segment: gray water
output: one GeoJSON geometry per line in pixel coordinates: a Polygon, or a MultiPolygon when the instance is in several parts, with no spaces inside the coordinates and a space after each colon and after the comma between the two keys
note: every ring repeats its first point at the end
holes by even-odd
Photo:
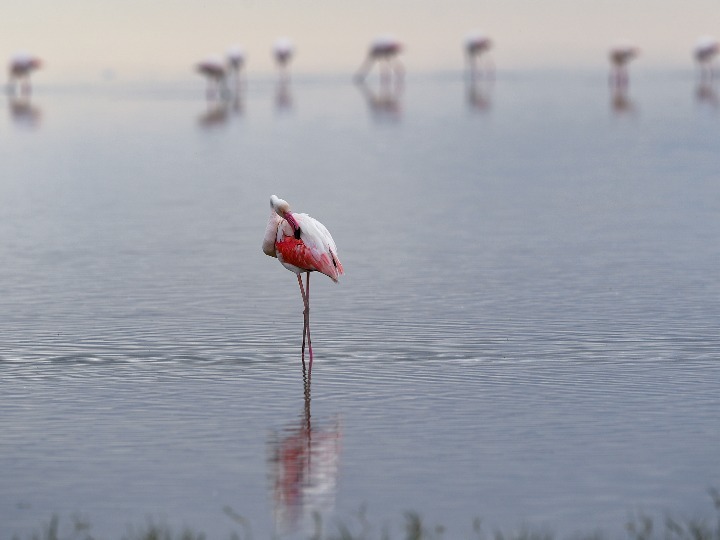
{"type": "Polygon", "coordinates": [[[626,96],[612,97],[602,73],[511,73],[469,90],[460,74],[409,77],[402,91],[376,100],[377,80],[363,92],[345,77],[297,77],[283,90],[272,80],[250,79],[237,103],[207,104],[200,80],[147,86],[116,83],[86,88],[38,87],[29,103],[8,100],[0,118],[0,537],[31,534],[53,515],[86,517],[97,535],[116,538],[148,517],[225,538],[244,527],[230,515],[242,515],[257,537],[307,535],[317,510],[330,531],[337,520],[354,525],[363,506],[373,526],[398,531],[408,509],[446,527],[450,538],[469,536],[475,516],[490,530],[529,524],[565,533],[598,529],[618,532],[633,511],[704,515],[712,509],[705,489],[720,485],[720,363],[720,207],[719,110],[711,92],[698,92],[692,73],[639,73],[626,96]],[[309,385],[301,364],[302,304],[295,277],[259,250],[273,192],[321,221],[333,232],[346,273],[338,285],[315,273],[310,282],[315,360],[309,385]]]}

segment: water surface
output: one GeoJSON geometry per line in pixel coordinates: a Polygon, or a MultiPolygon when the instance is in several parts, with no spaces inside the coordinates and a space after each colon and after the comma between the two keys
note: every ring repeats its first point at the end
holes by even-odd
{"type": "Polygon", "coordinates": [[[297,77],[283,89],[270,80],[249,80],[241,99],[227,104],[206,103],[200,81],[154,86],[112,84],[93,88],[38,88],[29,103],[10,102],[0,116],[0,314],[0,536],[28,535],[53,514],[87,516],[98,535],[117,537],[150,515],[222,538],[241,528],[226,509],[247,518],[256,536],[301,534],[311,529],[311,512],[350,522],[364,504],[372,522],[398,531],[404,510],[413,510],[456,535],[469,535],[474,517],[482,517],[487,528],[535,524],[562,532],[620,529],[633,510],[694,515],[710,511],[706,487],[718,486],[720,305],[720,188],[717,152],[720,109],[689,74],[640,74],[624,96],[610,93],[603,74],[513,73],[471,88],[456,74],[409,77],[403,89],[357,88],[345,77],[297,77]],[[320,220],[333,232],[347,274],[338,286],[315,274],[310,282],[315,363],[309,386],[301,366],[302,306],[295,277],[259,250],[273,192],[320,220]]]}

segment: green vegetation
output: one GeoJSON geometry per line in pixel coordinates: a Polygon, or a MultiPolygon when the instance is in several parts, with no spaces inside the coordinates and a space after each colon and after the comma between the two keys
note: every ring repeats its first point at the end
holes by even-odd
{"type": "MultiPolygon", "coordinates": [[[[653,517],[643,514],[632,517],[625,527],[627,540],[720,540],[720,492],[714,489],[710,491],[716,514],[713,520],[703,518],[681,519],[667,516],[659,522],[653,517]]],[[[428,526],[417,513],[409,512],[405,514],[404,534],[393,538],[386,527],[376,535],[367,518],[365,508],[361,508],[353,524],[339,522],[330,527],[331,531],[327,532],[320,516],[314,515],[315,531],[307,540],[445,540],[445,528],[441,526],[428,526]]],[[[49,522],[43,525],[42,531],[27,538],[15,536],[12,540],[107,540],[103,535],[93,533],[90,522],[74,515],[67,526],[68,532],[60,533],[60,519],[54,515],[49,522]]],[[[210,540],[202,533],[187,529],[176,532],[168,525],[150,520],[143,526],[130,528],[120,540],[210,540]]],[[[525,526],[514,532],[496,531],[489,533],[483,530],[481,519],[474,519],[466,537],[473,540],[556,540],[556,535],[549,531],[535,529],[525,526]]],[[[226,507],[225,514],[240,527],[241,532],[232,533],[229,540],[254,540],[248,520],[226,507]]],[[[567,540],[612,540],[601,532],[571,535],[567,540]]]]}

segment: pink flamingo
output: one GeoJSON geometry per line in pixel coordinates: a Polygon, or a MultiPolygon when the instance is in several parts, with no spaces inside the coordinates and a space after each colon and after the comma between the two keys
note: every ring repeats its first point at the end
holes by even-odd
{"type": "Polygon", "coordinates": [[[42,61],[38,58],[26,53],[22,52],[16,54],[11,57],[8,68],[9,73],[8,90],[10,93],[14,93],[16,82],[20,85],[21,92],[26,95],[30,94],[31,90],[30,75],[34,71],[42,66],[42,61]]]}
{"type": "MultiPolygon", "coordinates": [[[[480,62],[482,56],[492,48],[492,40],[488,37],[481,33],[477,32],[467,36],[465,43],[465,51],[470,73],[473,77],[482,73],[480,62]]],[[[489,76],[493,76],[494,68],[492,64],[489,60],[487,70],[489,76]]]]}
{"type": "Polygon", "coordinates": [[[698,64],[701,78],[714,78],[716,70],[715,59],[720,51],[720,42],[714,38],[709,36],[703,36],[697,40],[694,50],[694,57],[698,64]]]}
{"type": "Polygon", "coordinates": [[[381,79],[388,81],[394,73],[399,81],[404,77],[404,67],[401,61],[397,58],[403,49],[403,44],[398,40],[391,36],[382,36],[375,39],[371,44],[366,57],[355,76],[357,82],[363,82],[376,62],[381,65],[381,79]]]}
{"type": "Polygon", "coordinates": [[[196,69],[201,75],[205,76],[208,82],[206,94],[209,100],[217,96],[224,97],[227,95],[227,70],[222,58],[220,57],[211,56],[196,64],[196,69]]]}
{"type": "Polygon", "coordinates": [[[345,274],[337,254],[336,244],[326,227],[318,221],[306,214],[295,214],[290,211],[290,204],[274,195],[270,199],[271,213],[264,236],[262,247],[264,254],[277,258],[285,268],[296,273],[304,305],[304,322],[302,352],[303,366],[306,334],[309,352],[309,370],[312,366],[313,356],[310,337],[309,316],[309,279],[311,271],[319,271],[337,282],[340,275],[345,274]],[[306,287],[303,286],[301,273],[307,273],[306,287]]]}
{"type": "Polygon", "coordinates": [[[287,80],[289,77],[289,65],[293,57],[295,50],[293,43],[287,38],[278,38],[273,45],[272,54],[279,68],[281,80],[287,80]]]}
{"type": "Polygon", "coordinates": [[[612,66],[610,77],[610,82],[613,87],[627,87],[629,80],[627,66],[631,60],[635,58],[640,52],[638,48],[630,44],[622,43],[616,45],[611,48],[609,55],[612,66]]]}

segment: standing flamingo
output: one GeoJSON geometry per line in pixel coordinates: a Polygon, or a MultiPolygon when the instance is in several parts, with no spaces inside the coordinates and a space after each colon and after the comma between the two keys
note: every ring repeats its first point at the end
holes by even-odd
{"type": "Polygon", "coordinates": [[[706,78],[713,79],[716,71],[715,59],[720,51],[720,42],[715,38],[708,36],[703,36],[698,39],[694,48],[694,57],[698,64],[701,78],[704,79],[706,78]]]}
{"type": "Polygon", "coordinates": [[[9,75],[8,86],[8,92],[12,94],[15,90],[16,85],[19,84],[21,91],[24,95],[29,95],[31,91],[30,75],[34,71],[42,66],[42,61],[38,58],[27,53],[21,52],[11,56],[8,68],[9,75]]]}
{"type": "Polygon", "coordinates": [[[304,322],[302,352],[303,366],[306,335],[309,352],[309,370],[312,366],[313,356],[310,336],[309,317],[309,284],[310,272],[319,271],[337,282],[340,275],[345,274],[337,254],[336,244],[326,227],[318,221],[306,214],[295,214],[290,211],[290,205],[284,200],[272,195],[270,199],[271,213],[265,233],[262,246],[263,252],[267,255],[278,258],[282,265],[289,270],[296,273],[304,306],[304,322]],[[303,286],[301,273],[307,273],[306,287],[303,286]]]}
{"type": "MultiPolygon", "coordinates": [[[[492,40],[481,32],[476,32],[467,36],[465,42],[465,53],[467,58],[468,70],[471,77],[484,74],[480,63],[482,58],[492,47],[492,40]]],[[[492,76],[494,72],[494,67],[491,61],[487,61],[487,72],[488,76],[492,76]]]]}
{"type": "Polygon", "coordinates": [[[294,54],[294,44],[287,38],[278,38],[273,45],[272,53],[280,71],[280,77],[283,81],[289,79],[289,74],[288,72],[290,63],[294,54]]]}
{"type": "Polygon", "coordinates": [[[235,45],[227,50],[226,55],[228,69],[234,76],[236,88],[239,88],[240,74],[245,64],[245,53],[241,46],[235,45]]]}
{"type": "Polygon", "coordinates": [[[610,60],[612,65],[610,77],[610,82],[613,87],[627,87],[629,80],[627,69],[627,64],[638,55],[639,49],[633,45],[622,43],[612,47],[609,54],[610,60]]]}
{"type": "Polygon", "coordinates": [[[208,83],[206,93],[208,101],[218,97],[225,98],[228,92],[227,83],[227,70],[222,58],[218,56],[211,56],[196,64],[196,69],[199,73],[207,78],[208,83]]]}
{"type": "Polygon", "coordinates": [[[364,81],[375,63],[381,64],[381,79],[387,83],[394,73],[396,78],[399,82],[404,77],[404,68],[402,62],[397,58],[403,49],[403,44],[395,38],[391,36],[382,36],[375,39],[371,44],[366,57],[355,76],[355,79],[358,83],[364,81]]]}

